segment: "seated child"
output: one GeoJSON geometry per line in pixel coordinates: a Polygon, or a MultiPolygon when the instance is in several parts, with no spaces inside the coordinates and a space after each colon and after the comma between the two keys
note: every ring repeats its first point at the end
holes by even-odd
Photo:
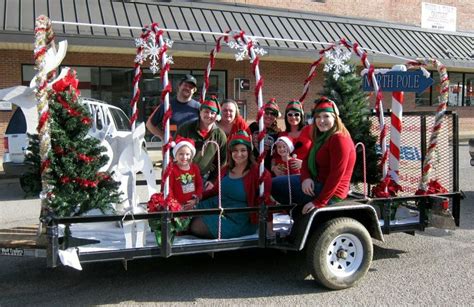
{"type": "Polygon", "coordinates": [[[174,160],[169,181],[169,186],[170,196],[178,201],[183,206],[183,210],[189,210],[194,208],[202,197],[203,189],[203,184],[199,168],[196,163],[192,163],[196,151],[193,139],[177,136],[176,143],[172,149],[174,160]]]}
{"type": "Polygon", "coordinates": [[[272,172],[276,174],[283,172],[285,175],[289,175],[300,174],[300,169],[295,169],[291,167],[291,161],[296,159],[296,154],[291,155],[295,148],[291,139],[285,136],[280,136],[275,142],[272,147],[273,157],[271,162],[272,167],[271,168],[272,172]],[[287,166],[289,166],[289,174],[288,171],[287,166]],[[276,168],[278,168],[279,172],[276,171],[276,168]]]}

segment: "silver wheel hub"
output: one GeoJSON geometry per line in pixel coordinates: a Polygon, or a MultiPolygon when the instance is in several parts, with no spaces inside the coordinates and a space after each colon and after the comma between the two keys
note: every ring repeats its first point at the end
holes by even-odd
{"type": "Polygon", "coordinates": [[[326,264],[331,272],[338,277],[346,277],[355,273],[359,268],[362,263],[364,255],[364,250],[360,239],[354,235],[350,234],[341,234],[332,241],[328,247],[326,255],[326,264]]]}

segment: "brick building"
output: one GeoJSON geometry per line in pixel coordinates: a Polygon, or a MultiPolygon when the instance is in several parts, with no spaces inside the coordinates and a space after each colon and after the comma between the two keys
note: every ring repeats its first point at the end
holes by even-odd
{"type": "MultiPolygon", "coordinates": [[[[332,42],[344,37],[364,47],[405,58],[432,57],[440,59],[448,68],[452,82],[450,101],[450,109],[460,111],[461,130],[474,130],[474,98],[472,90],[474,79],[474,29],[465,12],[474,12],[467,0],[447,3],[458,8],[457,27],[463,31],[453,32],[430,31],[420,28],[416,18],[398,14],[401,7],[414,13],[409,16],[419,15],[421,2],[417,1],[376,1],[365,11],[363,1],[352,1],[349,6],[345,1],[292,1],[292,8],[300,11],[289,10],[285,1],[255,1],[183,2],[84,0],[79,5],[71,1],[28,2],[7,0],[0,0],[0,7],[4,12],[0,17],[0,72],[0,88],[29,83],[33,75],[33,42],[34,18],[41,14],[47,15],[54,21],[65,21],[138,27],[155,21],[165,28],[219,32],[229,29],[237,29],[256,36],[276,37],[307,41],[332,42]],[[386,21],[366,19],[374,16],[386,21]],[[259,4],[273,7],[260,7],[259,4]]],[[[99,99],[118,106],[130,113],[128,105],[132,94],[133,65],[135,50],[133,39],[141,34],[137,30],[54,24],[57,41],[67,39],[69,44],[68,53],[62,64],[77,69],[82,95],[99,99]]],[[[263,92],[265,101],[274,96],[283,108],[286,101],[300,96],[310,63],[317,59],[321,44],[298,43],[260,39],[258,43],[269,52],[262,58],[260,68],[265,80],[263,92]]],[[[241,109],[248,121],[253,121],[257,112],[252,90],[254,82],[249,61],[239,62],[234,61],[234,51],[225,47],[218,57],[211,79],[210,94],[237,99],[241,102],[241,109]],[[239,91],[235,84],[235,79],[249,79],[251,83],[250,91],[239,91]]],[[[215,43],[215,36],[206,34],[167,32],[168,37],[174,41],[171,53],[174,59],[170,76],[174,86],[185,73],[193,73],[200,83],[208,61],[208,55],[215,43]]],[[[145,69],[143,77],[139,120],[144,121],[159,101],[161,81],[145,69]]],[[[420,95],[407,94],[405,100],[406,110],[433,110],[436,103],[436,84],[420,95]]],[[[369,51],[369,61],[379,67],[386,67],[405,62],[383,54],[369,51]]],[[[311,86],[307,102],[317,97],[322,85],[322,67],[318,67],[318,76],[311,86]]],[[[0,111],[0,136],[2,138],[12,111],[0,111]]],[[[388,109],[390,100],[387,95],[385,105],[388,109]]],[[[0,156],[4,148],[0,143],[0,156]]],[[[361,63],[354,57],[354,63],[361,63]]]]}

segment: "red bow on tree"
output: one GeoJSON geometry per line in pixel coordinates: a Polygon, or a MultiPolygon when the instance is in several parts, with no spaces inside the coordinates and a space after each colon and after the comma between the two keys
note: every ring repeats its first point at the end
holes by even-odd
{"type": "Polygon", "coordinates": [[[157,193],[153,194],[148,202],[148,212],[156,212],[166,210],[167,206],[170,211],[174,212],[181,211],[182,207],[180,203],[176,200],[172,198],[168,197],[165,199],[163,195],[163,193],[157,193]]]}
{"type": "Polygon", "coordinates": [[[69,70],[68,74],[62,79],[54,83],[52,87],[54,91],[58,92],[62,92],[66,90],[69,86],[72,86],[75,90],[76,88],[77,90],[79,81],[76,77],[75,72],[69,70]]]}

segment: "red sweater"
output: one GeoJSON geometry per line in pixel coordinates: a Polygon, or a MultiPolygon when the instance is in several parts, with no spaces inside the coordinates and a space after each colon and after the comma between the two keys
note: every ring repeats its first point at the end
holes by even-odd
{"type": "Polygon", "coordinates": [[[248,125],[246,121],[239,115],[234,119],[234,124],[233,122],[232,128],[229,135],[227,136],[227,140],[230,141],[232,135],[236,134],[239,130],[241,130],[246,131],[248,135],[252,135],[248,125]]]}
{"type": "Polygon", "coordinates": [[[193,198],[193,195],[197,196],[200,200],[202,198],[203,188],[203,184],[199,168],[195,163],[191,164],[190,170],[181,170],[176,164],[174,161],[169,181],[170,189],[170,196],[178,201],[182,205],[193,198]]]}
{"type": "MultiPolygon", "coordinates": [[[[275,153],[273,158],[273,162],[275,166],[277,166],[286,173],[284,174],[287,175],[288,175],[287,164],[281,157],[278,153],[275,153]]],[[[292,159],[293,160],[295,159],[291,158],[290,158],[288,162],[288,165],[290,170],[289,175],[300,174],[300,170],[298,169],[293,169],[291,166],[292,159]]]]}
{"type": "MultiPolygon", "coordinates": [[[[309,126],[305,126],[301,131],[300,135],[296,138],[291,138],[294,146],[295,146],[295,151],[291,154],[296,154],[298,159],[305,160],[311,148],[312,144],[311,136],[309,131],[307,127],[311,127],[309,126]],[[299,143],[298,147],[296,145],[299,143]]],[[[278,136],[284,136],[289,137],[289,133],[285,131],[284,132],[280,132],[278,136]]]]}
{"type": "MultiPolygon", "coordinates": [[[[247,174],[243,178],[244,189],[246,193],[248,207],[257,207],[260,205],[259,194],[259,186],[258,182],[259,174],[259,169],[258,164],[254,164],[251,168],[247,174]]],[[[263,178],[264,184],[264,202],[267,206],[275,204],[271,197],[271,191],[272,181],[271,174],[265,169],[263,178]]],[[[213,188],[209,191],[205,191],[203,198],[205,199],[214,196],[218,195],[218,185],[216,180],[213,188]]],[[[252,213],[250,216],[251,224],[258,224],[258,213],[252,213]]],[[[221,178],[227,175],[228,171],[228,167],[224,167],[221,172],[221,178]]],[[[271,221],[272,219],[272,214],[269,213],[268,220],[271,221]]]]}
{"type": "MultiPolygon", "coordinates": [[[[336,196],[342,199],[346,198],[349,190],[351,178],[356,158],[354,144],[350,136],[345,136],[340,133],[336,133],[327,139],[325,143],[321,147],[316,156],[316,164],[318,172],[316,180],[324,185],[321,193],[312,201],[316,207],[322,207],[326,205],[332,197],[336,196]]],[[[308,178],[315,179],[311,177],[307,159],[303,163],[301,171],[301,182],[308,178]]]]}

